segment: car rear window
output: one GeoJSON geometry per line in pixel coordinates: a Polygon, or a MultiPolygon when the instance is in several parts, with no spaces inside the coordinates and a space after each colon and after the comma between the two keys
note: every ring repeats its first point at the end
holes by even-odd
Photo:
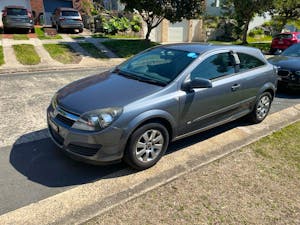
{"type": "Polygon", "coordinates": [[[26,9],[14,8],[8,8],[7,11],[7,15],[11,15],[15,16],[22,15],[20,16],[27,15],[27,11],[26,9]]]}
{"type": "Polygon", "coordinates": [[[265,65],[265,63],[259,59],[251,55],[250,55],[243,53],[238,53],[238,54],[240,61],[240,72],[248,70],[259,67],[265,65]]]}
{"type": "Polygon", "coordinates": [[[291,34],[279,34],[275,36],[275,38],[282,39],[288,39],[293,38],[293,35],[291,34]]]}
{"type": "Polygon", "coordinates": [[[62,16],[79,16],[79,13],[76,11],[63,11],[61,12],[62,16]]]}

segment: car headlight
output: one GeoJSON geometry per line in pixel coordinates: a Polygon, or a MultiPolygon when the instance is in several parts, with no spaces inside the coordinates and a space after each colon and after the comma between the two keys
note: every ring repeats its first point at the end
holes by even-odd
{"type": "Polygon", "coordinates": [[[122,108],[116,108],[118,107],[114,108],[109,108],[91,111],[84,114],[80,117],[80,119],[75,122],[72,127],[74,129],[89,131],[98,131],[103,129],[111,125],[121,114],[123,110],[122,108]]]}

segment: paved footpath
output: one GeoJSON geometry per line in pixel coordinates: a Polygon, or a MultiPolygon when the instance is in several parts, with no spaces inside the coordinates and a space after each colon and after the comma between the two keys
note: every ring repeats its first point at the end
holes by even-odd
{"type": "Polygon", "coordinates": [[[103,39],[93,38],[89,35],[85,35],[83,39],[72,39],[69,35],[65,34],[59,34],[63,38],[61,39],[41,40],[37,38],[29,38],[29,40],[14,40],[10,38],[3,38],[0,43],[3,47],[3,51],[5,64],[0,67],[0,75],[3,74],[22,72],[42,71],[47,70],[56,70],[71,69],[80,68],[103,67],[111,67],[123,61],[124,59],[119,58],[102,44],[103,39]],[[82,60],[77,64],[63,64],[51,58],[49,54],[42,45],[45,44],[61,44],[59,43],[67,44],[71,46],[76,52],[82,56],[82,60]],[[21,44],[28,44],[33,45],[36,51],[39,55],[41,59],[41,63],[37,65],[23,65],[17,61],[12,45],[19,45],[21,44]],[[109,59],[102,60],[94,58],[78,44],[82,42],[93,43],[97,49],[105,54],[109,59]]]}

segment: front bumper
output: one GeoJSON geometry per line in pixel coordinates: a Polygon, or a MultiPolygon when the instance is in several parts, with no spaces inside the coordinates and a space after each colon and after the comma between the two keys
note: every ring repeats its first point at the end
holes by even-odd
{"type": "Polygon", "coordinates": [[[109,164],[121,161],[123,154],[125,148],[126,142],[122,140],[123,134],[123,130],[118,128],[113,127],[109,127],[99,132],[88,132],[76,130],[67,125],[60,120],[55,117],[55,119],[51,114],[51,105],[47,111],[48,130],[51,138],[58,147],[66,154],[72,158],[76,160],[81,161],[92,164],[101,165],[109,164]]]}
{"type": "Polygon", "coordinates": [[[84,27],[82,23],[73,23],[75,24],[69,23],[61,23],[60,26],[62,29],[83,29],[83,27],[84,27]]]}

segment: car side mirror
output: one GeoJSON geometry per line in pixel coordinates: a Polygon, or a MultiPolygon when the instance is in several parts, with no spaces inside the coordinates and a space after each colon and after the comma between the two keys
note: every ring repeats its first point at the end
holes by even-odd
{"type": "Polygon", "coordinates": [[[182,85],[182,89],[188,91],[189,91],[196,88],[212,88],[212,82],[210,80],[202,78],[195,78],[191,80],[186,82],[182,85]]]}

